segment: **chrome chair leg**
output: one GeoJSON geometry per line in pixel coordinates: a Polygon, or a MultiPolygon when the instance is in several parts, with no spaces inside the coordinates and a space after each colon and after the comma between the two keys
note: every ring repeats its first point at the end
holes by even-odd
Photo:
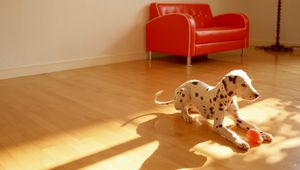
{"type": "Polygon", "coordinates": [[[152,52],[150,50],[148,53],[148,58],[150,62],[152,59],[152,52]]]}
{"type": "Polygon", "coordinates": [[[192,66],[191,63],[191,56],[188,56],[187,59],[187,67],[191,67],[192,66]]]}
{"type": "Polygon", "coordinates": [[[245,55],[245,51],[243,47],[242,49],[241,56],[244,56],[245,55]]]}

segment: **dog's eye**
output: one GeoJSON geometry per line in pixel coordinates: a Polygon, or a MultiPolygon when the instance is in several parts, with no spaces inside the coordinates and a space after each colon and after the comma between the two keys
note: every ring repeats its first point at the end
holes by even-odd
{"type": "Polygon", "coordinates": [[[242,83],[244,84],[241,84],[242,87],[246,87],[246,84],[242,83]]]}

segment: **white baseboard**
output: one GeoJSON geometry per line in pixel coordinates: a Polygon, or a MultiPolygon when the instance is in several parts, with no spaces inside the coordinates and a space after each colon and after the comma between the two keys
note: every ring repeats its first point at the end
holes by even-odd
{"type": "Polygon", "coordinates": [[[98,57],[87,58],[75,59],[76,60],[59,61],[50,63],[46,63],[34,65],[30,65],[22,66],[11,68],[0,68],[0,80],[3,79],[13,78],[32,75],[54,72],[73,69],[102,65],[117,63],[129,61],[140,60],[146,59],[146,52],[138,52],[138,53],[110,55],[98,57]]]}
{"type": "MultiPolygon", "coordinates": [[[[275,38],[273,41],[269,40],[251,40],[250,43],[251,46],[264,46],[271,45],[275,44],[275,38]]],[[[280,43],[286,46],[300,46],[300,43],[291,42],[285,41],[280,41],[280,43]]]]}

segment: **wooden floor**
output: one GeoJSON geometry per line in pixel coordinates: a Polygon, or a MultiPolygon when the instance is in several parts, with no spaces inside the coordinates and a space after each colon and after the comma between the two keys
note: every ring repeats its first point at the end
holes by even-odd
{"type": "MultiPolygon", "coordinates": [[[[149,169],[153,170],[194,169],[228,169],[283,170],[300,169],[300,54],[298,50],[291,54],[275,54],[249,49],[242,59],[237,52],[209,55],[209,60],[195,60],[191,69],[185,68],[185,60],[178,58],[157,58],[152,61],[151,65],[145,60],[46,74],[0,81],[0,170],[20,169],[24,170],[45,169],[59,170],[74,169],[121,170],[149,169]],[[256,124],[262,129],[273,134],[274,142],[254,146],[247,152],[239,151],[235,146],[218,135],[212,132],[210,124],[196,115],[193,115],[195,121],[191,124],[184,123],[172,106],[156,106],[153,102],[153,95],[157,91],[162,89],[166,90],[161,99],[172,99],[173,90],[181,83],[189,79],[200,79],[212,85],[216,84],[226,73],[234,69],[245,69],[253,80],[253,84],[260,93],[262,98],[254,102],[240,101],[241,112],[244,118],[256,124]]],[[[233,126],[232,128],[244,138],[246,133],[233,126]]],[[[233,123],[226,119],[227,126],[233,123]]]]}

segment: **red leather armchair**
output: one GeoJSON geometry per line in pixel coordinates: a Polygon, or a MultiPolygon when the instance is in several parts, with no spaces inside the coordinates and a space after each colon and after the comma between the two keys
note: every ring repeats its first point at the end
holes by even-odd
{"type": "Polygon", "coordinates": [[[165,53],[187,57],[187,65],[191,67],[191,58],[197,56],[205,54],[229,50],[248,48],[249,46],[249,21],[246,15],[239,13],[233,13],[220,15],[213,17],[210,8],[208,4],[176,4],[152,3],[150,6],[150,20],[146,25],[146,48],[149,53],[149,59],[151,59],[151,51],[165,53]]]}

